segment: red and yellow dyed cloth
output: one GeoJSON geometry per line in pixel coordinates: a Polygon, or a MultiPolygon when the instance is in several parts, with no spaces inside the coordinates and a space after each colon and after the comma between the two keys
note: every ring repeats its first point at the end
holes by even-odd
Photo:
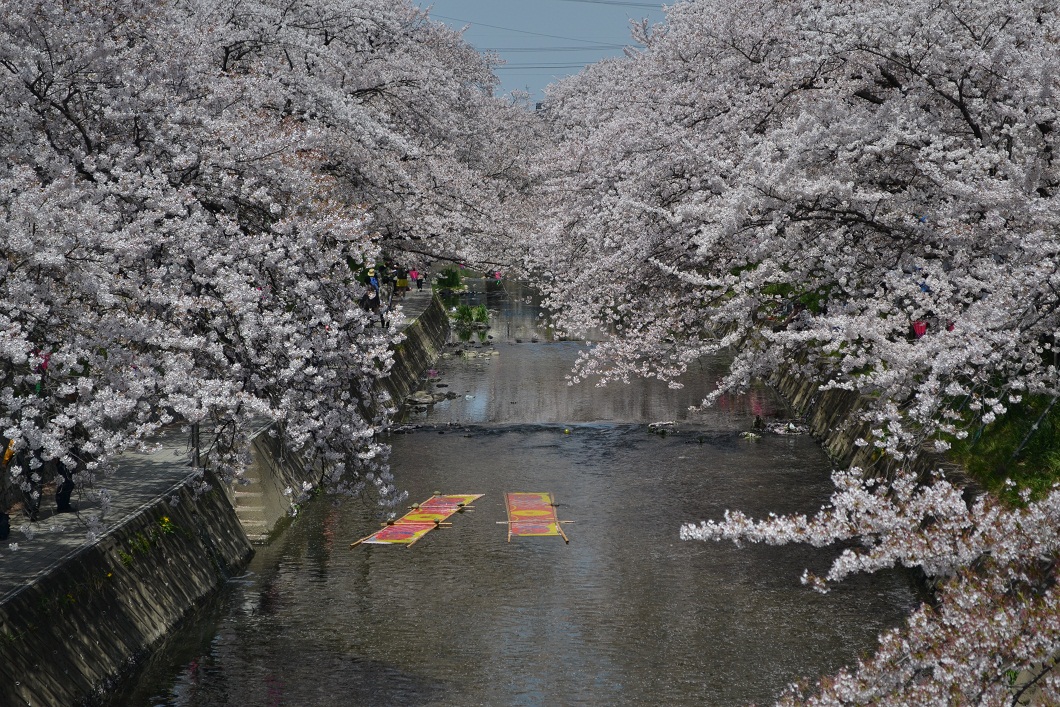
{"type": "Polygon", "coordinates": [[[399,544],[410,546],[451,516],[467,507],[484,494],[453,494],[451,495],[435,495],[412,509],[402,517],[372,534],[351,544],[351,548],[360,544],[399,544]]]}
{"type": "Polygon", "coordinates": [[[555,509],[551,493],[532,492],[506,493],[506,501],[508,516],[508,542],[512,536],[558,536],[569,542],[562,530],[555,509]]]}

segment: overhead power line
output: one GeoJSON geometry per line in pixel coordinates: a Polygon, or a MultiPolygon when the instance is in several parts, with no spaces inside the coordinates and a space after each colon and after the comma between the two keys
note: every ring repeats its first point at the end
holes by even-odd
{"type": "Polygon", "coordinates": [[[661,10],[662,8],[662,3],[651,3],[629,2],[618,0],[557,0],[561,2],[572,2],[590,4],[594,4],[643,8],[661,10]]]}
{"type": "Polygon", "coordinates": [[[564,69],[585,68],[586,63],[541,62],[543,63],[511,63],[493,67],[494,71],[501,70],[524,69],[564,69]]]}
{"type": "Polygon", "coordinates": [[[614,43],[608,43],[591,40],[547,34],[546,34],[477,22],[431,13],[430,17],[445,19],[466,24],[513,32],[517,33],[583,43],[610,48],[614,46],[614,43]]]}
{"type": "Polygon", "coordinates": [[[507,53],[530,52],[544,53],[555,52],[598,52],[604,49],[611,49],[618,50],[622,49],[627,45],[617,44],[585,47],[494,47],[484,48],[480,51],[489,52],[503,52],[507,53]]]}

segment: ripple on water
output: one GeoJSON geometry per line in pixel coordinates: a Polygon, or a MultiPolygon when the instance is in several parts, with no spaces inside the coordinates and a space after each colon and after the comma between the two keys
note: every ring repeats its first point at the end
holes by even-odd
{"type": "MultiPolygon", "coordinates": [[[[739,435],[770,403],[769,399],[731,399],[725,409],[692,419],[681,417],[677,397],[641,392],[617,401],[572,392],[557,381],[573,346],[541,344],[513,345],[466,376],[455,358],[438,367],[445,382],[476,397],[433,409],[411,422],[439,426],[391,438],[394,474],[416,502],[438,489],[451,493],[484,493],[473,511],[454,516],[452,527],[433,532],[411,549],[371,546],[349,549],[349,542],[379,527],[375,510],[359,502],[310,504],[278,541],[256,554],[249,573],[171,639],[123,693],[111,695],[111,705],[475,705],[614,704],[723,705],[770,702],[792,680],[828,672],[870,650],[879,631],[897,624],[916,601],[906,577],[896,572],[856,578],[821,596],[799,585],[802,570],[825,570],[834,552],[802,547],[745,547],[678,540],[680,523],[718,517],[729,507],[756,515],[816,510],[831,492],[827,459],[809,438],[765,435],[753,443],[739,435]],[[505,540],[505,491],[553,491],[571,543],[551,538],[505,540]],[[646,422],[680,419],[677,433],[649,434],[646,422]],[[538,358],[560,354],[545,366],[538,358]]],[[[706,374],[697,384],[708,389],[715,380],[706,374]]]]}

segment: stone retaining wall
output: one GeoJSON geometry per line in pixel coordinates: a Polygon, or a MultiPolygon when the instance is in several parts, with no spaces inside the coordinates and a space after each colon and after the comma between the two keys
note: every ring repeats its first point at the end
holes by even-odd
{"type": "Polygon", "coordinates": [[[421,316],[404,330],[405,339],[395,347],[395,360],[389,376],[383,382],[386,389],[395,401],[401,402],[418,387],[420,377],[426,369],[437,360],[450,335],[450,323],[441,300],[436,295],[421,316]]]}
{"type": "MultiPolygon", "coordinates": [[[[859,418],[861,412],[867,408],[868,399],[856,392],[836,389],[821,391],[818,383],[790,373],[777,373],[768,382],[790,406],[794,414],[805,421],[811,433],[832,460],[836,467],[844,469],[856,464],[879,478],[890,474],[897,462],[890,458],[881,456],[871,445],[859,447],[854,443],[860,438],[870,439],[870,425],[859,418]]],[[[970,496],[976,496],[983,492],[981,487],[969,477],[963,468],[931,449],[923,449],[912,464],[913,471],[923,474],[943,468],[949,481],[964,488],[970,496]]]]}
{"type": "Polygon", "coordinates": [[[109,678],[120,674],[251,557],[252,550],[226,496],[218,484],[198,498],[183,481],[108,532],[100,541],[75,551],[51,571],[6,598],[0,609],[0,704],[48,707],[79,704],[109,678]],[[168,500],[175,494],[180,501],[174,506],[168,500]]]}
{"type": "MultiPolygon", "coordinates": [[[[258,477],[258,490],[232,489],[213,481],[212,490],[197,498],[183,481],[108,531],[98,543],[77,550],[28,585],[8,595],[0,605],[0,705],[44,707],[84,704],[148,652],[166,633],[248,561],[252,553],[251,539],[265,539],[287,515],[297,495],[283,493],[287,487],[300,487],[303,481],[316,482],[317,473],[283,448],[265,429],[253,439],[251,473],[258,477]],[[249,513],[237,506],[251,497],[261,513],[249,513]],[[180,501],[174,506],[169,501],[174,494],[180,501]]],[[[449,323],[440,300],[435,298],[427,311],[405,329],[405,340],[396,347],[392,374],[382,384],[398,402],[416,387],[420,375],[437,357],[449,334],[449,323]]]]}

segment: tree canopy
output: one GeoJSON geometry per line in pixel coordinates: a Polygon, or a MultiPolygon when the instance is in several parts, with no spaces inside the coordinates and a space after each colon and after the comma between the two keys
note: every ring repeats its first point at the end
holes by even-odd
{"type": "Polygon", "coordinates": [[[637,48],[553,86],[536,114],[495,99],[489,62],[406,0],[0,0],[0,435],[13,442],[12,478],[32,493],[49,462],[100,474],[114,455],[171,422],[208,426],[221,470],[237,474],[252,420],[272,419],[287,444],[319,462],[331,489],[400,499],[375,434],[388,412],[372,381],[387,372],[395,336],[357,308],[359,270],[386,252],[450,256],[523,273],[542,289],[557,326],[572,336],[593,329],[607,334],[580,358],[572,378],[676,377],[701,356],[725,351],[734,358],[718,395],[783,371],[863,395],[869,432],[859,443],[893,466],[838,469],[832,500],[814,516],[749,518],[738,512],[681,529],[683,538],[843,544],[829,574],[804,580],[822,591],[850,574],[900,566],[919,568],[939,581],[936,599],[882,639],[877,654],[817,684],[793,687],[783,701],[793,704],[1000,704],[1035,693],[1045,702],[1060,702],[1060,678],[1052,672],[1060,641],[1056,561],[1060,553],[1060,491],[1050,483],[973,497],[941,473],[918,475],[912,463],[927,453],[955,453],[1022,414],[1010,462],[1055,415],[1060,297],[1060,177],[1056,161],[1060,12],[1054,2],[684,0],[671,6],[661,26],[634,25],[637,48]]]}
{"type": "Polygon", "coordinates": [[[286,443],[322,465],[331,487],[358,492],[367,484],[386,500],[397,493],[385,465],[371,467],[381,448],[373,438],[388,410],[373,381],[388,370],[395,333],[374,326],[356,304],[363,287],[355,276],[383,252],[447,252],[473,234],[501,231],[490,205],[512,188],[505,162],[491,143],[507,108],[491,97],[494,79],[487,62],[458,36],[406,2],[362,0],[42,1],[0,3],[0,344],[0,434],[13,445],[12,474],[28,493],[38,493],[43,465],[57,461],[87,477],[102,471],[112,456],[170,422],[201,423],[215,443],[213,462],[223,471],[239,473],[251,419],[275,420],[286,443]]]}
{"type": "Polygon", "coordinates": [[[941,581],[938,604],[917,611],[905,631],[886,636],[876,657],[789,699],[814,704],[995,704],[1016,699],[1030,681],[1047,702],[1060,700],[1060,680],[1051,671],[1060,638],[1054,566],[1059,548],[1056,488],[1016,491],[1008,502],[989,495],[971,501],[940,472],[921,479],[911,463],[926,452],[941,453],[985,433],[1014,407],[1033,403],[1034,432],[1060,394],[1055,345],[1060,322],[1060,239],[1056,160],[1058,13],[1054,2],[719,2],[703,0],[673,5],[663,26],[636,28],[642,48],[560,83],[548,95],[545,112],[555,137],[539,172],[543,217],[530,259],[561,327],[571,334],[597,327],[609,335],[580,359],[575,377],[653,375],[670,381],[701,355],[730,350],[735,360],[717,393],[742,389],[753,379],[786,372],[863,395],[870,433],[858,441],[897,467],[839,470],[832,501],[815,516],[753,520],[739,513],[682,529],[682,537],[845,545],[827,578],[804,578],[821,589],[849,574],[899,566],[918,567],[941,581]]]}

